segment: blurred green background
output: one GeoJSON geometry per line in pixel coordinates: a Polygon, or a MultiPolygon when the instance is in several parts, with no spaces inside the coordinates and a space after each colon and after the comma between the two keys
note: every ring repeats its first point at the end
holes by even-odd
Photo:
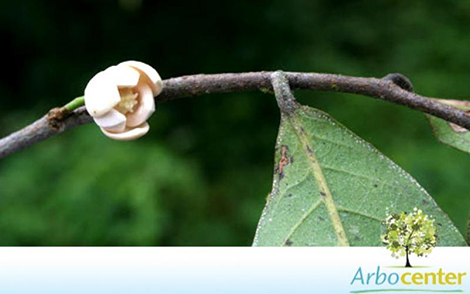
{"type": "MultiPolygon", "coordinates": [[[[402,72],[413,81],[417,92],[426,96],[459,99],[470,99],[470,1],[402,0],[360,1],[297,0],[285,1],[152,1],[148,0],[78,1],[20,1],[2,1],[0,12],[0,32],[4,59],[0,89],[0,137],[31,122],[53,107],[61,105],[82,94],[87,81],[97,72],[122,61],[131,59],[143,61],[155,67],[164,79],[188,74],[274,70],[325,72],[349,75],[381,77],[391,72],[402,72]]],[[[94,124],[84,126],[48,140],[0,161],[0,245],[250,245],[267,195],[271,188],[274,143],[279,122],[279,113],[273,96],[261,93],[237,93],[221,95],[209,95],[159,104],[156,113],[150,120],[151,130],[147,136],[135,142],[121,143],[107,139],[94,124]]],[[[404,168],[423,185],[463,232],[470,207],[470,156],[438,143],[433,137],[424,115],[399,106],[365,97],[335,93],[297,92],[299,101],[328,112],[404,168]]]]}

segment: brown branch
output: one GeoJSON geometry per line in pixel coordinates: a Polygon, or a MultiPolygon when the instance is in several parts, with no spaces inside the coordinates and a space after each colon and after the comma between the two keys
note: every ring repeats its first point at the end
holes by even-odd
{"type": "MultiPolygon", "coordinates": [[[[399,74],[391,74],[382,79],[353,77],[339,75],[312,73],[302,73],[286,72],[290,86],[294,89],[299,89],[325,91],[332,91],[364,95],[388,101],[430,114],[461,126],[470,130],[470,117],[463,111],[438,102],[433,99],[421,96],[413,93],[411,84],[407,78],[399,74]]],[[[198,95],[256,90],[272,90],[270,78],[272,72],[255,72],[251,73],[236,73],[205,75],[194,75],[168,79],[164,81],[164,89],[156,99],[161,102],[198,95]]],[[[0,140],[0,159],[13,153],[54,135],[59,134],[74,127],[91,122],[91,118],[82,106],[64,117],[50,116],[46,115],[30,125],[0,140]]]]}

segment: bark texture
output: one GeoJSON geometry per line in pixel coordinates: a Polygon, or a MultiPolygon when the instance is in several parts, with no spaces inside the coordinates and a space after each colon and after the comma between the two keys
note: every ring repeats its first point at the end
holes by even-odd
{"type": "MultiPolygon", "coordinates": [[[[456,124],[470,130],[470,117],[463,111],[438,102],[431,98],[421,96],[412,92],[413,88],[409,79],[399,74],[390,74],[383,78],[374,78],[354,77],[329,74],[286,72],[285,75],[292,89],[314,90],[321,91],[332,91],[356,94],[377,98],[430,114],[456,124]]],[[[164,88],[161,94],[156,98],[158,103],[186,97],[208,94],[260,90],[267,90],[272,91],[271,78],[272,72],[252,72],[250,73],[234,73],[203,75],[204,74],[185,76],[164,80],[164,88]]],[[[35,122],[16,132],[0,140],[0,159],[52,136],[56,135],[80,125],[92,122],[92,118],[88,114],[83,106],[65,116],[61,117],[46,115],[35,122]]]]}

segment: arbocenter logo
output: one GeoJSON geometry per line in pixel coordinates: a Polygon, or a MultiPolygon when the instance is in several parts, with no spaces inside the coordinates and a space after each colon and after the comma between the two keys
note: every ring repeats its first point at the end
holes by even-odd
{"type": "Polygon", "coordinates": [[[420,292],[449,293],[464,292],[463,286],[465,281],[468,277],[466,272],[453,271],[442,266],[420,266],[418,261],[411,262],[411,256],[426,257],[432,252],[438,241],[438,234],[432,217],[424,214],[422,210],[416,208],[410,213],[404,212],[391,214],[384,220],[385,232],[380,238],[395,259],[403,259],[403,266],[378,265],[373,267],[359,266],[350,280],[350,284],[354,289],[349,293],[378,293],[383,292],[394,293],[420,292]]]}

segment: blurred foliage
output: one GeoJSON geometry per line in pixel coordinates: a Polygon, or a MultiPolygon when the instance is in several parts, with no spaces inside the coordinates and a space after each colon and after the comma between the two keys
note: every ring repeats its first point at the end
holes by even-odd
{"type": "MultiPolygon", "coordinates": [[[[383,76],[390,72],[400,72],[411,78],[418,93],[433,97],[468,99],[470,70],[470,2],[466,0],[432,1],[417,0],[349,1],[305,0],[279,1],[186,1],[112,0],[100,1],[19,0],[2,2],[0,12],[0,31],[4,53],[4,69],[0,83],[0,136],[6,135],[45,113],[48,109],[65,103],[82,93],[87,81],[98,71],[124,60],[141,60],[154,66],[164,78],[188,74],[269,70],[314,71],[366,76],[383,76]]],[[[146,137],[136,142],[122,143],[106,139],[95,126],[89,125],[56,137],[0,161],[0,244],[9,245],[250,245],[257,222],[271,187],[274,143],[280,116],[273,96],[261,93],[238,93],[204,96],[161,104],[150,121],[151,131],[146,137]]],[[[334,93],[298,92],[300,102],[325,110],[366,140],[372,143],[411,174],[423,185],[463,232],[470,207],[469,192],[470,156],[436,142],[422,114],[398,106],[364,97],[334,93]]]]}

